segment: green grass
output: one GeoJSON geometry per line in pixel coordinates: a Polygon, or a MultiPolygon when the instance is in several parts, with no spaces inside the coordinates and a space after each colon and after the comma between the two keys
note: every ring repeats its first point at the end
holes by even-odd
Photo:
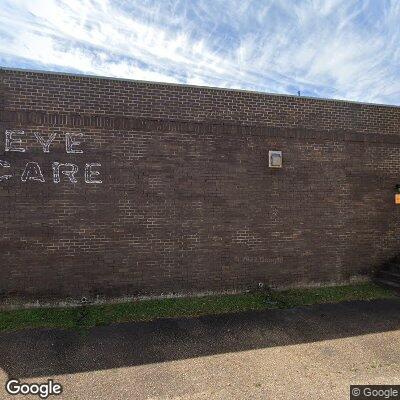
{"type": "Polygon", "coordinates": [[[307,305],[327,303],[335,303],[344,301],[361,300],[367,301],[388,298],[394,298],[398,297],[393,290],[370,283],[363,284],[342,286],[323,287],[312,289],[296,289],[277,292],[272,292],[271,296],[278,302],[280,308],[289,308],[307,305]]]}
{"type": "Polygon", "coordinates": [[[134,301],[126,303],[65,308],[39,308],[4,311],[0,312],[0,331],[8,331],[21,329],[42,327],[72,329],[83,331],[93,326],[132,321],[146,321],[158,318],[188,317],[275,308],[290,308],[298,306],[356,300],[370,300],[397,297],[391,290],[382,288],[373,284],[328,287],[313,289],[297,289],[282,291],[264,291],[233,295],[225,295],[185,298],[134,301]]]}

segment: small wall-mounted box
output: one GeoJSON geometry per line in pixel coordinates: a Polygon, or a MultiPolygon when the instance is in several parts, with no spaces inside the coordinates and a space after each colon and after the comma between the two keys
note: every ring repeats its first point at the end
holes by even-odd
{"type": "Polygon", "coordinates": [[[400,184],[396,184],[395,187],[396,191],[395,196],[395,204],[400,204],[400,184]]]}
{"type": "Polygon", "coordinates": [[[282,151],[269,150],[269,167],[274,168],[281,168],[282,166],[282,151]]]}

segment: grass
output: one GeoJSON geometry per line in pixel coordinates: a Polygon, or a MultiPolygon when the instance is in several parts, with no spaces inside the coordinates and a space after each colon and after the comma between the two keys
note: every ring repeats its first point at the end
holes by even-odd
{"type": "Polygon", "coordinates": [[[35,328],[39,327],[73,329],[84,331],[94,326],[133,321],[147,321],[159,318],[188,317],[207,315],[276,308],[290,308],[300,306],[325,303],[334,303],[353,300],[369,300],[398,297],[390,290],[368,283],[368,284],[328,287],[313,289],[297,289],[281,291],[262,291],[243,294],[152,300],[135,301],[117,304],[99,305],[65,308],[40,308],[24,309],[0,312],[0,331],[10,331],[28,328],[35,328]]]}

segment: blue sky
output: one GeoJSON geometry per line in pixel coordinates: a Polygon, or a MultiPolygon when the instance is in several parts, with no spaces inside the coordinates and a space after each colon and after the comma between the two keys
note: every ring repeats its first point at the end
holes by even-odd
{"type": "Polygon", "coordinates": [[[301,95],[400,105],[400,0],[310,0],[306,1],[274,0],[245,1],[193,0],[126,1],[98,0],[0,0],[0,66],[81,73],[145,80],[256,90],[275,93],[296,94],[300,89],[301,95]]]}

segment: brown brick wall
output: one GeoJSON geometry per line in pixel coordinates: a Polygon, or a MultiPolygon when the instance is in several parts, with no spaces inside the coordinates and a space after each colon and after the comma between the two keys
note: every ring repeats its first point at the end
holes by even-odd
{"type": "Polygon", "coordinates": [[[244,92],[9,70],[0,70],[2,83],[0,97],[0,159],[11,164],[10,168],[0,168],[0,176],[8,172],[14,177],[0,183],[2,234],[0,238],[0,293],[5,298],[17,296],[27,299],[51,297],[111,296],[232,290],[240,290],[262,283],[279,287],[346,282],[369,273],[373,267],[398,252],[400,208],[394,205],[394,186],[400,182],[400,108],[244,92]],[[52,162],[75,163],[78,168],[74,185],[62,174],[59,183],[53,183],[52,162]],[[26,153],[5,151],[5,130],[24,130],[22,145],[26,153]],[[65,132],[83,134],[82,154],[68,154],[65,150],[65,132]],[[20,180],[27,162],[38,162],[46,182],[20,180]],[[84,171],[86,163],[101,163],[101,184],[85,184],[84,171]],[[267,150],[283,150],[283,169],[268,169],[267,150]],[[33,132],[46,139],[53,133],[58,133],[48,153],[44,153],[33,132]]]}

